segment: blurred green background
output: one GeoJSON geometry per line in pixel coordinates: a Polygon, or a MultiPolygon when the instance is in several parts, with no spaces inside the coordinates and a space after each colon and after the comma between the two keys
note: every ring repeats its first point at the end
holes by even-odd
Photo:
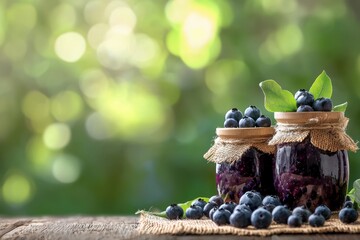
{"type": "MultiPolygon", "coordinates": [[[[292,92],[301,88],[308,88],[323,69],[332,78],[334,89],[333,101],[335,105],[348,101],[347,116],[351,119],[347,131],[355,140],[360,140],[360,1],[249,0],[245,1],[226,0],[181,0],[165,1],[131,0],[127,1],[109,0],[62,0],[1,0],[0,8],[0,215],[81,214],[133,214],[137,209],[162,208],[173,202],[182,202],[201,196],[215,195],[215,165],[205,161],[202,156],[212,144],[216,127],[222,127],[225,112],[234,106],[243,111],[249,104],[258,106],[266,115],[271,115],[263,108],[263,95],[258,85],[262,80],[273,79],[292,92]]],[[[350,153],[351,182],[360,177],[360,164],[359,153],[350,153]]]]}

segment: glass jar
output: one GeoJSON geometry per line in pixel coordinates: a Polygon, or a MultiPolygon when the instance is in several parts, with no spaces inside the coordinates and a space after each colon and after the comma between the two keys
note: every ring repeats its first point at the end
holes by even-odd
{"type": "Polygon", "coordinates": [[[275,161],[274,154],[275,148],[266,144],[275,131],[270,127],[268,128],[217,128],[216,133],[218,136],[213,147],[208,151],[214,153],[210,156],[205,153],[205,158],[216,163],[216,184],[218,193],[226,201],[232,201],[238,203],[241,196],[247,191],[255,190],[259,192],[263,195],[268,195],[275,194],[273,175],[273,171],[275,161]],[[214,148],[217,150],[214,152],[214,148]]]}
{"type": "Polygon", "coordinates": [[[347,149],[356,150],[356,145],[346,134],[344,130],[347,124],[346,119],[342,113],[338,112],[318,112],[292,113],[275,113],[275,118],[277,121],[276,133],[270,143],[277,145],[275,169],[274,175],[276,192],[282,202],[291,208],[299,206],[306,205],[312,212],[319,204],[325,204],[332,210],[339,210],[342,206],[345,200],[349,178],[349,163],[347,149]]]}

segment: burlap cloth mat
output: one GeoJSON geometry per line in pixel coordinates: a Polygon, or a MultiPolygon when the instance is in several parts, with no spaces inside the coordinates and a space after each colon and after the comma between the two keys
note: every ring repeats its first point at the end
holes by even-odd
{"type": "Polygon", "coordinates": [[[225,226],[217,226],[215,223],[208,219],[194,220],[187,219],[179,220],[169,220],[165,218],[154,216],[146,213],[142,213],[139,220],[139,224],[137,229],[140,234],[147,234],[158,235],[162,234],[181,235],[189,234],[200,235],[208,235],[221,234],[245,236],[267,236],[283,234],[303,234],[326,233],[360,233],[360,219],[351,224],[342,224],[338,218],[338,214],[334,213],[330,219],[326,221],[324,227],[311,227],[308,223],[304,224],[299,228],[291,228],[284,224],[277,224],[273,222],[268,229],[256,229],[252,226],[242,229],[233,227],[229,225],[225,226]]]}

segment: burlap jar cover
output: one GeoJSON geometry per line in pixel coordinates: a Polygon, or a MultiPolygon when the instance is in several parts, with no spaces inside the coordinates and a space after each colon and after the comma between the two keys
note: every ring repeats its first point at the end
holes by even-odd
{"type": "Polygon", "coordinates": [[[356,151],[358,148],[356,143],[345,132],[349,119],[345,117],[343,112],[304,112],[300,113],[294,112],[276,112],[274,116],[277,122],[275,134],[268,144],[272,145],[276,145],[284,143],[297,142],[302,142],[305,138],[309,137],[312,145],[324,151],[335,152],[341,150],[347,150],[356,151]]]}
{"type": "Polygon", "coordinates": [[[210,149],[204,154],[204,158],[211,162],[220,163],[226,162],[231,163],[240,159],[245,152],[249,149],[253,147],[265,153],[273,154],[275,150],[275,146],[268,145],[268,142],[274,134],[274,128],[270,127],[266,128],[217,128],[216,131],[217,137],[214,142],[210,149]]]}

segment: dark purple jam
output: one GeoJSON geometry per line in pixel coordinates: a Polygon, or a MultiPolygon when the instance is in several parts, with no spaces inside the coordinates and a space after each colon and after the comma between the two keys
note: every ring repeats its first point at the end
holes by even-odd
{"type": "Polygon", "coordinates": [[[260,192],[263,195],[273,195],[275,191],[273,184],[273,169],[275,160],[273,154],[263,153],[255,148],[251,148],[246,151],[240,159],[232,163],[221,163],[216,165],[216,181],[218,194],[223,197],[225,201],[232,201],[238,203],[240,198],[245,192],[253,190],[260,192]]]}
{"type": "Polygon", "coordinates": [[[332,210],[339,210],[342,206],[345,200],[348,183],[349,172],[348,155],[346,150],[331,152],[321,150],[313,146],[307,137],[303,142],[297,143],[287,143],[278,145],[276,157],[275,178],[275,188],[279,197],[282,202],[292,208],[302,205],[306,205],[312,212],[319,204],[325,204],[332,210]]]}

